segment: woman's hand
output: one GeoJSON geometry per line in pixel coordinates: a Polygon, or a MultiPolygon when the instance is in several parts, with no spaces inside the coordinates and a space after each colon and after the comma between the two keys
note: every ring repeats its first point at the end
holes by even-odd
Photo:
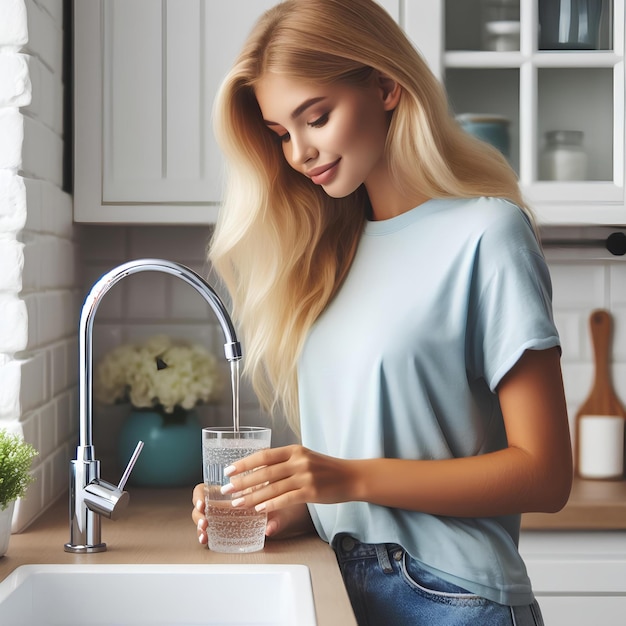
{"type": "Polygon", "coordinates": [[[269,514],[291,507],[302,505],[309,502],[322,503],[336,503],[356,499],[356,476],[351,470],[351,461],[334,458],[314,452],[300,445],[292,445],[283,447],[262,450],[235,463],[224,471],[232,482],[221,489],[223,494],[231,493],[233,497],[233,507],[255,507],[257,511],[265,511],[269,514]]]}
{"type": "MultiPolygon", "coordinates": [[[[270,512],[269,511],[265,535],[269,538],[285,538],[313,532],[314,528],[306,504],[301,504],[270,512]]],[[[207,529],[207,522],[205,515],[204,484],[200,483],[194,487],[192,498],[194,505],[192,512],[192,519],[197,528],[198,540],[200,544],[204,545],[208,544],[207,529]]]]}

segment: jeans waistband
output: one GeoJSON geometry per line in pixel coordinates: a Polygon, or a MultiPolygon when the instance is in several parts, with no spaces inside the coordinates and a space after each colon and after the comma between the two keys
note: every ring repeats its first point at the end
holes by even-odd
{"type": "Polygon", "coordinates": [[[374,544],[364,543],[347,534],[340,534],[335,537],[332,544],[334,550],[340,563],[351,560],[357,559],[376,558],[380,566],[384,572],[389,573],[393,571],[390,558],[396,561],[401,559],[404,551],[400,545],[388,543],[374,544]]]}

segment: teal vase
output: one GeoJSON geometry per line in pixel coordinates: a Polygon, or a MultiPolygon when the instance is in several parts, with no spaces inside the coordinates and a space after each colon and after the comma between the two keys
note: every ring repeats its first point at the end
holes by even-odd
{"type": "Polygon", "coordinates": [[[140,410],[134,409],[123,424],[118,445],[118,458],[120,467],[125,467],[140,439],[145,443],[130,476],[129,483],[134,486],[153,487],[175,487],[192,486],[202,481],[201,426],[195,411],[176,410],[173,415],[151,410],[140,410]]]}

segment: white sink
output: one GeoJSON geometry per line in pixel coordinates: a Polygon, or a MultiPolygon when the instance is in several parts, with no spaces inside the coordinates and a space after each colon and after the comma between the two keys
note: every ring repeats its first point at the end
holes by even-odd
{"type": "Polygon", "coordinates": [[[5,626],[92,626],[137,626],[183,626],[315,626],[316,622],[309,568],[303,565],[224,565],[218,564],[196,565],[108,565],[26,565],[19,567],[0,584],[0,625],[5,626]]]}

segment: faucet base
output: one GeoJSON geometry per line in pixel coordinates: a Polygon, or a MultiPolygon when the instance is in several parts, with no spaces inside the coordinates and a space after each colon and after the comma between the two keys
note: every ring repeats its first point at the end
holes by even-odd
{"type": "Polygon", "coordinates": [[[65,543],[64,548],[65,552],[80,554],[92,553],[103,552],[107,550],[107,546],[106,543],[102,543],[91,546],[79,545],[74,545],[69,543],[65,543]]]}

